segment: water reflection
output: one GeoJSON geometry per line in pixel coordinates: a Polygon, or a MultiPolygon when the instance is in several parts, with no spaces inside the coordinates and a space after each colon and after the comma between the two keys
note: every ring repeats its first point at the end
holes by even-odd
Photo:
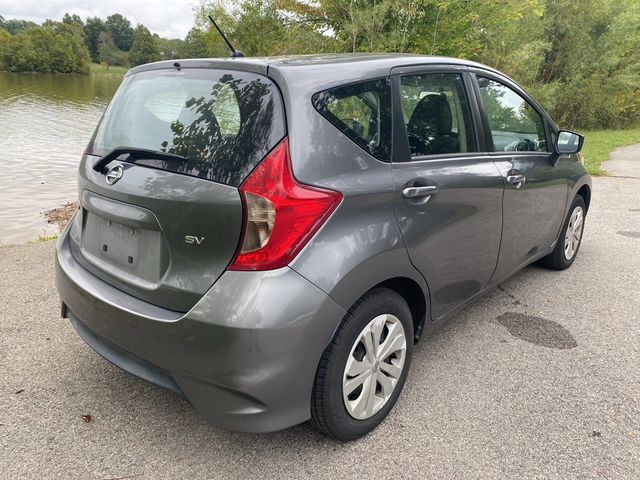
{"type": "Polygon", "coordinates": [[[40,235],[55,233],[56,227],[47,226],[40,213],[76,198],[76,170],[81,155],[106,105],[119,85],[122,77],[70,75],[45,75],[13,74],[0,72],[0,175],[0,244],[24,242],[40,235]]]}

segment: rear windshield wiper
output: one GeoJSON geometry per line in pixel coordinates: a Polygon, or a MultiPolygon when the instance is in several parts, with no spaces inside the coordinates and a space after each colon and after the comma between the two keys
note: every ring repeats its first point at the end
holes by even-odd
{"type": "Polygon", "coordinates": [[[120,160],[129,163],[134,163],[138,160],[146,159],[170,161],[186,162],[188,159],[182,156],[165,152],[147,149],[131,147],[116,147],[97,161],[93,167],[94,170],[98,172],[104,173],[104,167],[113,160],[125,154],[129,156],[120,160]]]}

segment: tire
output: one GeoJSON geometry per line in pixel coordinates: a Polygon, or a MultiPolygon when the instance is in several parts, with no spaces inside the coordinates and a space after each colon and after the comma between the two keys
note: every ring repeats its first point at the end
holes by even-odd
{"type": "Polygon", "coordinates": [[[381,423],[393,407],[403,387],[409,370],[413,348],[413,323],[410,310],[405,300],[395,291],[383,287],[369,292],[356,302],[348,312],[322,355],[315,378],[311,403],[311,424],[322,433],[341,441],[355,440],[371,431],[381,423]],[[380,351],[374,346],[375,338],[380,338],[380,351]]]}
{"type": "Polygon", "coordinates": [[[548,255],[539,260],[540,264],[546,267],[557,270],[563,270],[571,266],[578,253],[582,238],[587,210],[584,199],[577,194],[573,201],[554,250],[548,255]],[[577,222],[576,214],[580,219],[577,229],[573,227],[577,222]],[[568,236],[573,230],[573,235],[570,239],[568,236]],[[568,246],[568,241],[572,241],[572,245],[568,246]]]}

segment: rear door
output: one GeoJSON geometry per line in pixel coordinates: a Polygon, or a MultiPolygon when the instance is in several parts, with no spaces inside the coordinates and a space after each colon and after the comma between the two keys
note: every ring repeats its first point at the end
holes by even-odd
{"type": "Polygon", "coordinates": [[[262,159],[285,135],[284,113],[279,91],[269,78],[255,73],[210,69],[170,69],[144,71],[127,76],[105,113],[81,162],[79,173],[79,196],[81,211],[70,231],[72,254],[81,265],[110,284],[148,302],[178,311],[188,311],[225,270],[233,258],[240,240],[243,216],[243,206],[237,188],[262,159]],[[135,159],[126,152],[99,168],[95,167],[98,161],[115,148],[140,149],[174,155],[160,160],[152,155],[136,154],[135,159]]]}
{"type": "Polygon", "coordinates": [[[430,289],[432,318],[436,319],[447,313],[480,291],[489,281],[496,266],[501,235],[503,182],[501,174],[486,151],[483,136],[476,120],[478,113],[473,89],[466,67],[414,67],[394,70],[394,157],[393,170],[395,190],[394,202],[397,218],[412,262],[425,277],[430,289]]]}
{"type": "Polygon", "coordinates": [[[516,85],[506,79],[488,72],[478,70],[474,74],[488,147],[504,179],[505,190],[503,204],[504,224],[498,266],[494,276],[497,281],[507,277],[540,254],[549,250],[556,239],[562,223],[568,192],[567,175],[562,168],[554,165],[549,128],[539,107],[516,85]]]}

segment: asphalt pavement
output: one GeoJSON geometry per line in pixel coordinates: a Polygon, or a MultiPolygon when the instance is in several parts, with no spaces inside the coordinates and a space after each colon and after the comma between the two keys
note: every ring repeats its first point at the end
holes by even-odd
{"type": "Polygon", "coordinates": [[[342,444],[324,438],[306,424],[272,434],[229,433],[208,425],[185,400],[119,370],[91,350],[75,333],[68,321],[60,319],[58,298],[54,285],[54,242],[0,247],[0,479],[127,479],[374,478],[493,479],[518,478],[640,479],[640,178],[595,178],[593,197],[578,258],[569,270],[557,273],[532,265],[459,313],[430,338],[417,344],[407,385],[390,417],[374,432],[357,442],[342,444]]]}

